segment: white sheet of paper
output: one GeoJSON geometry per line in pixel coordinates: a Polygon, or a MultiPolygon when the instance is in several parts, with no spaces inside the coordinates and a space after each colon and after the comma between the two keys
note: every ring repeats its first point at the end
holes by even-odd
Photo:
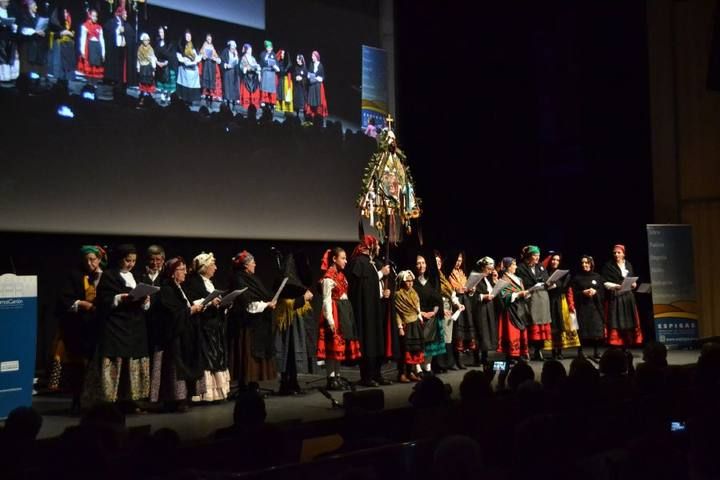
{"type": "Polygon", "coordinates": [[[640,277],[626,277],[621,285],[620,289],[617,292],[618,294],[630,292],[632,289],[632,284],[636,282],[639,278],[640,277]]]}
{"type": "Polygon", "coordinates": [[[222,298],[220,305],[220,307],[226,307],[233,303],[234,300],[240,295],[247,290],[247,287],[241,289],[235,290],[229,293],[223,297],[222,298]]]}
{"type": "Polygon", "coordinates": [[[452,314],[451,318],[453,322],[457,320],[462,312],[462,311],[458,309],[452,314]]]}
{"type": "Polygon", "coordinates": [[[272,300],[272,302],[276,302],[288,281],[289,277],[285,277],[281,283],[279,287],[272,300]]]}
{"type": "Polygon", "coordinates": [[[469,277],[467,280],[465,287],[466,289],[470,290],[476,287],[479,282],[485,277],[485,274],[477,272],[471,272],[469,277]]]}
{"type": "Polygon", "coordinates": [[[210,293],[202,300],[201,305],[206,305],[213,301],[216,298],[221,297],[224,292],[224,291],[217,289],[210,293]]]}
{"type": "Polygon", "coordinates": [[[507,281],[502,279],[499,279],[497,283],[495,285],[490,293],[493,297],[497,296],[503,288],[509,284],[510,282],[507,281]]]}
{"type": "Polygon", "coordinates": [[[637,287],[636,292],[639,293],[650,293],[652,287],[650,283],[642,283],[637,287]]]}
{"type": "Polygon", "coordinates": [[[554,271],[552,275],[550,276],[546,282],[546,284],[551,285],[555,283],[565,276],[569,271],[570,270],[561,270],[559,269],[554,271]]]}
{"type": "Polygon", "coordinates": [[[49,18],[45,17],[38,17],[37,22],[35,29],[37,31],[46,31],[49,23],[49,18]]]}
{"type": "Polygon", "coordinates": [[[142,283],[139,283],[128,295],[133,299],[137,300],[147,296],[152,295],[160,291],[160,287],[150,285],[142,283]]]}
{"type": "Polygon", "coordinates": [[[538,283],[527,289],[529,293],[533,293],[537,291],[545,289],[545,284],[543,283],[538,283]]]}

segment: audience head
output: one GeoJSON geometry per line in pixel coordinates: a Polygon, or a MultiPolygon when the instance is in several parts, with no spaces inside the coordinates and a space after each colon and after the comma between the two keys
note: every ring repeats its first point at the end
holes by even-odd
{"type": "Polygon", "coordinates": [[[508,388],[512,391],[516,391],[521,384],[527,381],[534,381],[535,375],[533,369],[528,363],[521,361],[516,364],[509,372],[507,382],[508,388]]]}
{"type": "Polygon", "coordinates": [[[627,375],[628,371],[627,355],[622,350],[615,348],[610,348],[604,352],[599,362],[600,372],[603,376],[612,377],[619,377],[627,375]]]}
{"type": "Polygon", "coordinates": [[[414,408],[430,408],[445,407],[449,405],[451,389],[450,385],[446,385],[439,378],[432,376],[433,377],[424,378],[418,383],[414,387],[413,391],[409,397],[409,401],[414,408]]]}
{"type": "Polygon", "coordinates": [[[34,441],[41,428],[43,422],[42,418],[33,408],[22,406],[14,409],[10,412],[5,422],[4,434],[12,441],[16,441],[25,443],[34,441]]]}
{"type": "Polygon", "coordinates": [[[555,390],[563,385],[567,377],[567,373],[563,364],[559,361],[554,359],[544,362],[541,375],[541,382],[544,388],[551,390],[555,390]]]}
{"type": "Polygon", "coordinates": [[[643,350],[643,361],[647,363],[652,364],[657,367],[663,368],[668,366],[667,359],[667,347],[663,343],[651,341],[646,344],[643,350]]]}
{"type": "Polygon", "coordinates": [[[491,383],[491,378],[485,373],[478,370],[469,370],[464,376],[459,388],[461,401],[472,405],[476,405],[480,402],[492,398],[493,394],[491,383]]]}

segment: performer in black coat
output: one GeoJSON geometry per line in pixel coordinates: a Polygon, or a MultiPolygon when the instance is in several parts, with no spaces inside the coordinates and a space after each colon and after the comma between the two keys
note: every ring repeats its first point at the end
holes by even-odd
{"type": "MultiPolygon", "coordinates": [[[[206,305],[204,309],[198,314],[199,330],[199,341],[205,369],[200,381],[202,385],[199,390],[203,391],[196,400],[210,402],[226,400],[230,391],[230,377],[228,366],[226,336],[226,322],[223,313],[219,307],[221,301],[220,297],[216,297],[206,305]]],[[[193,273],[186,282],[185,287],[189,300],[193,305],[202,304],[205,298],[217,291],[212,279],[217,269],[214,254],[202,252],[193,259],[193,273]]]]}
{"type": "Polygon", "coordinates": [[[124,6],[125,1],[121,1],[120,6],[116,9],[113,17],[104,24],[103,31],[106,55],[105,60],[105,79],[120,89],[137,84],[137,78],[135,30],[127,20],[127,11],[124,6]]]}
{"type": "Polygon", "coordinates": [[[139,409],[133,402],[148,397],[150,384],[150,367],[145,320],[145,313],[150,307],[150,297],[136,299],[128,295],[139,284],[139,279],[132,272],[137,260],[137,250],[133,245],[125,244],[117,247],[112,253],[114,268],[104,271],[97,288],[97,305],[100,330],[99,345],[86,379],[84,402],[103,401],[107,402],[126,401],[129,408],[134,411],[139,409]]]}
{"type": "Polygon", "coordinates": [[[389,265],[378,269],[373,260],[379,253],[380,247],[377,238],[371,235],[365,235],[362,240],[356,247],[345,270],[349,285],[348,297],[352,306],[360,340],[360,347],[363,354],[360,364],[361,386],[374,387],[381,385],[388,385],[392,383],[382,377],[381,370],[386,348],[387,332],[382,299],[388,297],[390,292],[381,285],[382,278],[390,273],[389,265]]]}
{"type": "Polygon", "coordinates": [[[582,353],[583,345],[593,345],[593,359],[599,362],[600,358],[598,347],[604,340],[604,310],[603,303],[605,294],[603,285],[604,281],[601,275],[594,271],[595,267],[593,257],[584,254],[580,262],[580,271],[573,276],[571,283],[574,293],[574,298],[581,343],[578,353],[582,353]]]}
{"type": "Polygon", "coordinates": [[[274,345],[272,331],[272,311],[277,305],[272,300],[273,295],[255,274],[256,263],[253,255],[246,251],[242,251],[233,258],[234,273],[231,279],[231,290],[247,288],[245,292],[236,299],[228,315],[230,369],[232,378],[242,385],[252,382],[275,379],[276,372],[274,345]]]}

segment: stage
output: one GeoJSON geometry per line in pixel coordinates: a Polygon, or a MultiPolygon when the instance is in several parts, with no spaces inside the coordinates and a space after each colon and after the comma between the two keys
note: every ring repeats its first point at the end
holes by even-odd
{"type": "MultiPolygon", "coordinates": [[[[165,427],[175,429],[183,440],[199,440],[210,436],[219,428],[232,425],[233,402],[224,402],[220,404],[195,406],[185,413],[175,413],[128,415],[127,420],[128,427],[150,425],[153,431],[165,427]]],[[[306,395],[288,397],[269,395],[266,400],[267,417],[269,422],[275,423],[296,420],[306,422],[343,417],[343,409],[333,409],[329,400],[312,388],[324,386],[325,378],[318,375],[301,375],[300,384],[309,391],[306,395]]],[[[71,400],[66,396],[57,394],[44,394],[33,397],[33,406],[43,415],[43,424],[38,438],[46,438],[59,435],[67,426],[79,424],[79,417],[67,415],[71,400]]],[[[386,409],[405,407],[414,384],[395,384],[383,387],[386,409]]],[[[668,352],[668,362],[672,365],[683,365],[697,362],[700,350],[674,350],[668,352]]],[[[459,386],[464,374],[469,370],[449,372],[438,377],[452,386],[453,398],[458,398],[459,386]]],[[[344,368],[341,374],[352,381],[359,380],[359,370],[355,368],[344,368]]],[[[396,369],[388,365],[384,371],[385,377],[389,379],[396,379],[396,369]]],[[[542,362],[530,362],[539,382],[542,362]]],[[[261,387],[276,390],[279,382],[264,382],[261,387]]],[[[633,350],[636,365],[642,360],[642,350],[633,350]]],[[[342,402],[342,392],[331,392],[338,402],[342,402]]],[[[568,369],[573,358],[565,358],[562,362],[568,369]]]]}

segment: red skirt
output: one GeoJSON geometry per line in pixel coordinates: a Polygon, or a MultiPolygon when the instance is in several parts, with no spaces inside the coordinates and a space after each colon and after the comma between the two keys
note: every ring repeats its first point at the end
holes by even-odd
{"type": "Polygon", "coordinates": [[[257,108],[259,107],[260,99],[260,92],[258,88],[254,92],[250,92],[247,88],[244,82],[241,82],[240,89],[240,99],[242,107],[246,109],[251,105],[253,105],[257,108]]]}
{"type": "Polygon", "coordinates": [[[545,324],[541,325],[529,325],[529,341],[539,341],[552,340],[551,324],[545,324]]]}
{"type": "Polygon", "coordinates": [[[520,330],[510,321],[510,313],[504,312],[500,317],[498,332],[499,343],[497,351],[513,357],[518,357],[529,354],[528,343],[528,329],[520,330]]]}
{"type": "Polygon", "coordinates": [[[318,360],[335,360],[339,361],[356,360],[361,357],[360,345],[358,339],[346,341],[338,332],[337,327],[333,333],[326,325],[321,325],[319,332],[317,347],[317,356],[318,360]]]}

